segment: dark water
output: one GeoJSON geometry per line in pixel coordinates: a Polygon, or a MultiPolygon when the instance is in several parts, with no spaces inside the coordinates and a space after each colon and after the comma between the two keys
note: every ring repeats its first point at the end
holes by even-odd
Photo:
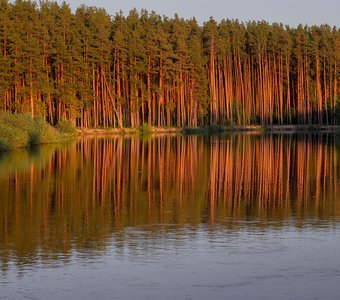
{"type": "Polygon", "coordinates": [[[340,299],[340,207],[338,158],[340,154],[334,135],[241,135],[225,136],[171,136],[147,138],[120,138],[84,139],[72,145],[42,147],[29,152],[24,150],[0,155],[0,299],[340,299]]]}

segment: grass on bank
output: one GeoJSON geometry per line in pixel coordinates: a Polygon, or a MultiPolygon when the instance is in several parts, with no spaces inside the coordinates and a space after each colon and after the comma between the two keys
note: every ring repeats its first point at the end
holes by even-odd
{"type": "Polygon", "coordinates": [[[152,128],[149,124],[145,123],[141,125],[139,129],[140,130],[140,134],[143,135],[149,134],[152,133],[152,128]]]}
{"type": "Polygon", "coordinates": [[[48,124],[40,117],[36,117],[32,119],[30,115],[26,114],[11,114],[0,110],[0,151],[9,151],[18,148],[30,147],[34,145],[60,142],[71,136],[75,136],[76,130],[68,121],[62,122],[58,126],[58,130],[57,130],[48,124]]]}

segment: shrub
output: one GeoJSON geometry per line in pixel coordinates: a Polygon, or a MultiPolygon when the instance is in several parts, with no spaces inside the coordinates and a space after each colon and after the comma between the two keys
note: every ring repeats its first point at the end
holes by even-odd
{"type": "Polygon", "coordinates": [[[145,123],[141,125],[140,128],[139,128],[142,135],[146,134],[150,134],[152,132],[152,128],[149,124],[145,123]]]}
{"type": "Polygon", "coordinates": [[[209,128],[197,127],[184,127],[182,131],[183,134],[188,135],[194,135],[198,134],[207,133],[209,132],[209,128]]]}
{"type": "Polygon", "coordinates": [[[34,130],[30,132],[31,143],[32,145],[41,144],[51,143],[58,142],[60,139],[60,133],[55,130],[55,129],[45,122],[43,118],[39,117],[38,117],[34,119],[34,130]]]}
{"type": "Polygon", "coordinates": [[[76,128],[75,128],[70,120],[63,120],[58,123],[57,127],[60,133],[66,134],[70,134],[74,135],[78,133],[77,132],[76,128]]]}
{"type": "Polygon", "coordinates": [[[210,131],[213,132],[219,132],[223,131],[223,127],[220,125],[214,124],[210,126],[210,131]]]}
{"type": "Polygon", "coordinates": [[[11,124],[7,124],[2,120],[0,120],[0,151],[8,151],[13,149],[27,146],[29,142],[29,133],[19,128],[15,127],[11,124]]]}
{"type": "Polygon", "coordinates": [[[32,119],[30,115],[26,114],[11,114],[6,112],[0,111],[0,151],[6,151],[11,150],[16,148],[27,147],[33,145],[51,143],[61,141],[61,134],[52,127],[45,122],[43,118],[39,117],[32,119]]]}

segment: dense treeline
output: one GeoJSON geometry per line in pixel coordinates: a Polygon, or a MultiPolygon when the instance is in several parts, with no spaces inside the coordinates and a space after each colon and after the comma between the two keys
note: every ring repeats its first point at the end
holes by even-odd
{"type": "Polygon", "coordinates": [[[128,127],[138,127],[144,123],[155,126],[198,126],[218,124],[335,124],[337,120],[336,104],[339,100],[340,30],[326,25],[319,26],[290,28],[281,24],[269,24],[263,21],[243,23],[238,21],[224,20],[218,23],[211,19],[200,27],[195,19],[185,20],[176,16],[172,19],[160,16],[153,12],[132,10],[126,18],[121,12],[111,17],[103,9],[81,6],[73,13],[67,4],[44,1],[38,3],[19,0],[14,3],[0,0],[0,109],[13,112],[30,112],[33,116],[40,115],[53,125],[61,120],[70,119],[79,126],[128,127]]]}

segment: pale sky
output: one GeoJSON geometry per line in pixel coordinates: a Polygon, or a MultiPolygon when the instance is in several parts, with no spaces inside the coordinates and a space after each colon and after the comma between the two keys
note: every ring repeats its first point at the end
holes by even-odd
{"type": "MultiPolygon", "coordinates": [[[[217,21],[224,19],[239,19],[240,21],[257,20],[265,20],[270,23],[277,22],[281,22],[295,27],[299,24],[316,25],[325,24],[340,27],[340,0],[223,0],[140,0],[67,0],[66,3],[70,4],[73,11],[82,4],[104,8],[112,16],[121,9],[125,15],[133,8],[139,9],[144,8],[150,11],[154,10],[157,14],[173,17],[175,13],[186,19],[195,16],[199,23],[207,21],[211,15],[217,21]]],[[[60,4],[63,1],[57,0],[60,4]]]]}

